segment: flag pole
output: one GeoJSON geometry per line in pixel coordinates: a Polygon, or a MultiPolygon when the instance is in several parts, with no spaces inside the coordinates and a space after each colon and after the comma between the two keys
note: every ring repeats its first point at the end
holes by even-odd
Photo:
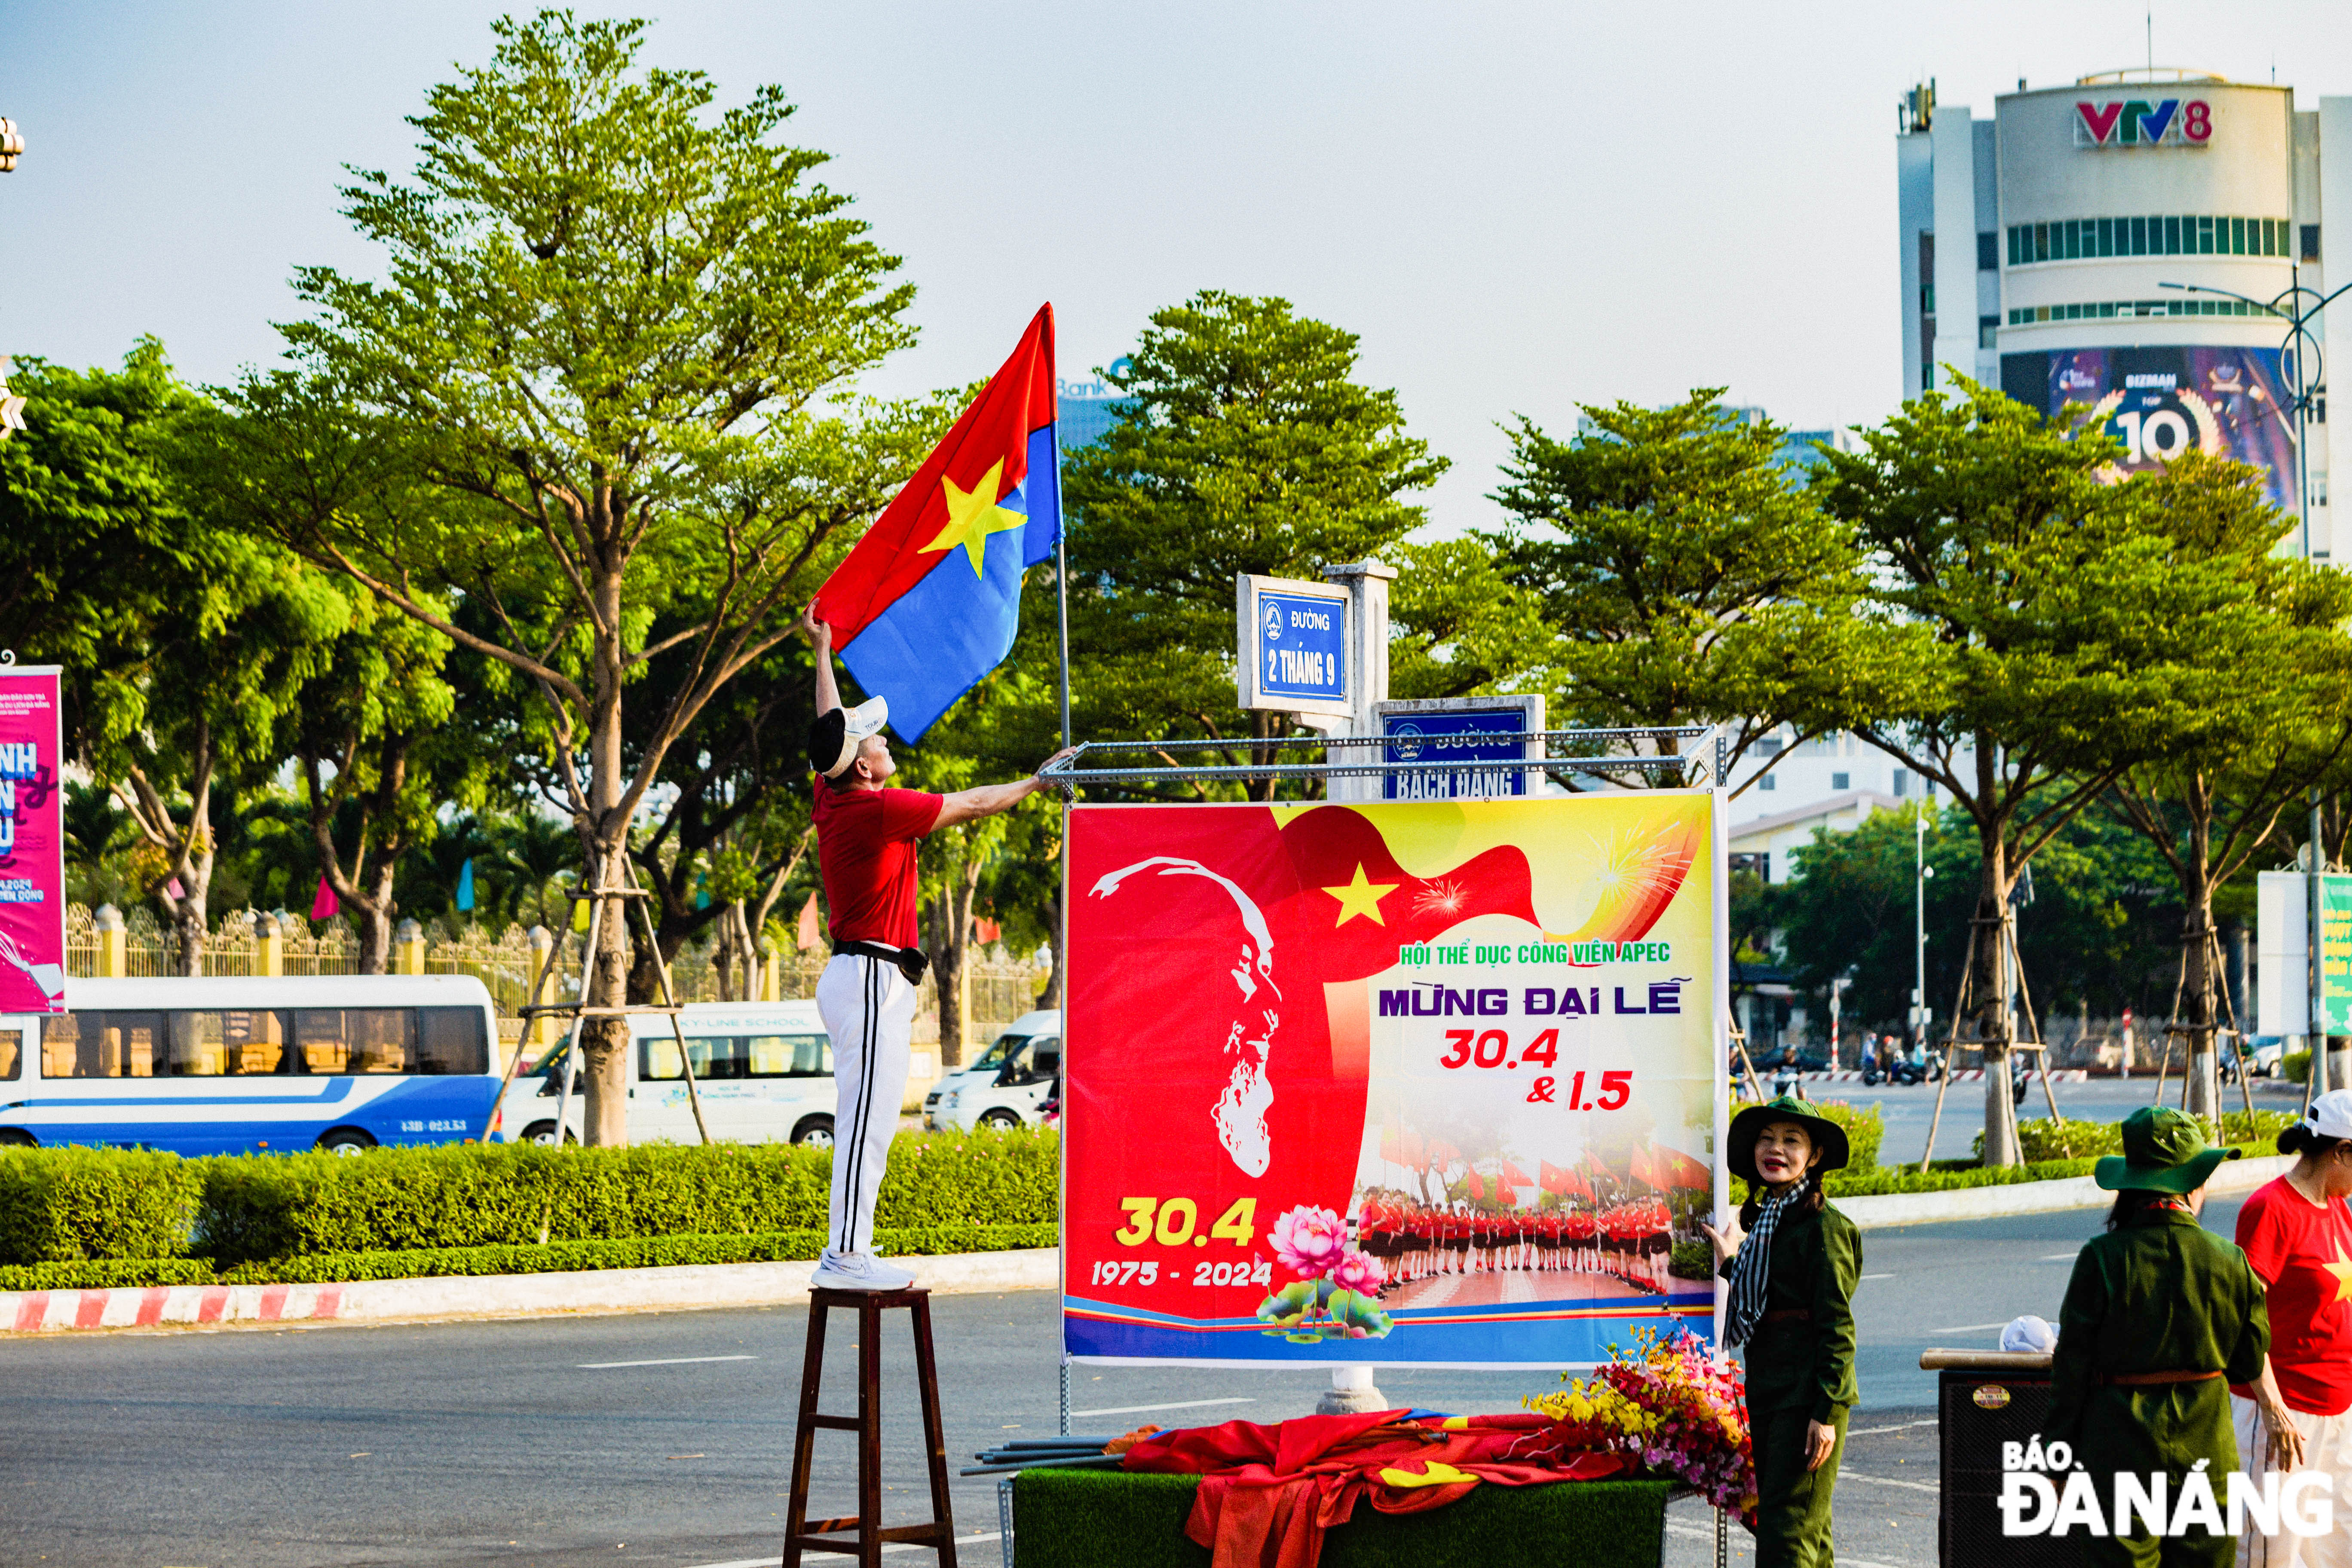
{"type": "MultiPolygon", "coordinates": [[[[1072,727],[1066,586],[1067,561],[1066,553],[1067,510],[1066,504],[1057,521],[1055,567],[1061,744],[1066,749],[1072,744],[1072,727]]],[[[1055,495],[1058,500],[1063,495],[1057,416],[1055,430],[1055,495]]]]}

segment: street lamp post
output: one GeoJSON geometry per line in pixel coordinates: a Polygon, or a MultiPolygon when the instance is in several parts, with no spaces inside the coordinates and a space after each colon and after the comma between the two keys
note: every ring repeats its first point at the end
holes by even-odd
{"type": "MultiPolygon", "coordinates": [[[[2159,282],[2160,288],[2232,298],[2288,322],[2285,352],[2293,411],[2301,551],[2307,564],[2312,559],[2311,514],[2305,430],[2310,408],[2325,380],[2316,372],[2322,355],[2311,325],[2331,301],[2352,289],[2348,282],[2325,295],[2301,283],[2299,265],[2291,268],[2289,289],[2266,300],[2208,285],[2159,282]]],[[[2326,1092],[2344,1073],[2345,1064],[2332,1062],[2322,1009],[2321,917],[2321,877],[2326,870],[2320,793],[2315,786],[2311,793],[2308,816],[2307,922],[2309,956],[2308,1001],[2311,1060],[2309,1091],[2314,1095],[2326,1092]]]]}

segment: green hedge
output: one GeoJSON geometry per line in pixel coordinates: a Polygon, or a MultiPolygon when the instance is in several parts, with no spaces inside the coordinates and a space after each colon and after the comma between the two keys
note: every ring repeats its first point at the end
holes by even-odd
{"type": "MultiPolygon", "coordinates": [[[[533,1244],[544,1224],[550,1242],[694,1236],[762,1236],[825,1226],[832,1152],[788,1146],[721,1143],[709,1146],[654,1145],[612,1150],[497,1144],[375,1151],[359,1159],[316,1152],[209,1160],[198,1247],[230,1264],[278,1258],[533,1244]]],[[[896,1141],[877,1203],[876,1226],[889,1229],[961,1223],[993,1225],[1050,1224],[1057,1217],[1057,1137],[1049,1131],[902,1136],[896,1141]]]]}
{"type": "Polygon", "coordinates": [[[170,1258],[186,1251],[198,1214],[203,1182],[197,1166],[171,1154],[135,1150],[78,1148],[47,1149],[0,1149],[0,1266],[107,1259],[170,1258]]]}
{"type": "MultiPolygon", "coordinates": [[[[2021,1121],[2017,1125],[2021,1154],[2030,1162],[2121,1154],[2121,1123],[2071,1119],[2062,1123],[2042,1118],[2021,1121]]],[[[2257,1110],[2251,1117],[2241,1110],[2225,1111],[2222,1118],[2222,1141],[2229,1144],[2261,1148],[2261,1152],[2274,1152],[2277,1135],[2299,1118],[2297,1112],[2257,1110]]],[[[1979,1131],[1972,1146],[1980,1159],[1984,1136],[1979,1131]]]]}
{"type": "MultiPolygon", "coordinates": [[[[1811,1112],[1832,1121],[1846,1131],[1849,1146],[1848,1172],[1866,1172],[1877,1166],[1885,1125],[1880,1106],[1876,1102],[1859,1110],[1847,1102],[1832,1100],[1810,1103],[1811,1112]]],[[[1759,1102],[1743,1100],[1734,1102],[1731,1113],[1733,1117],[1759,1102]]]]}
{"type": "Polygon", "coordinates": [[[209,1259],[158,1258],[57,1262],[0,1267],[0,1291],[19,1291],[121,1289],[210,1283],[215,1278],[209,1259]]]}
{"type": "Polygon", "coordinates": [[[2307,1081],[2310,1074],[2312,1054],[2308,1049],[2283,1054],[2280,1068],[2281,1075],[2292,1082],[2302,1084],[2307,1081]]]}
{"type": "MultiPolygon", "coordinates": [[[[453,1276],[481,1276],[709,1264],[813,1260],[824,1246],[823,1230],[803,1230],[760,1236],[688,1236],[531,1245],[324,1254],[247,1262],[216,1271],[209,1258],[162,1258],[69,1262],[0,1268],[0,1291],[125,1289],[175,1285],[299,1283],[453,1276]]],[[[1055,1247],[1058,1242],[1058,1226],[1047,1225],[954,1225],[877,1231],[877,1247],[884,1256],[908,1257],[1055,1247]]]]}

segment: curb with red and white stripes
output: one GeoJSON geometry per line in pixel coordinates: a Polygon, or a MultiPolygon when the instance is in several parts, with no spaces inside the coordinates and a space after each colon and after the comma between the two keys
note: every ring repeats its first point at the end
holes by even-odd
{"type": "MultiPolygon", "coordinates": [[[[1860,1082],[1864,1075],[1859,1069],[1840,1069],[1833,1071],[1813,1071],[1800,1075],[1807,1081],[1860,1082]]],[[[2058,1069],[2047,1075],[2054,1084],[2086,1083],[2089,1078],[2087,1069],[2058,1069]]],[[[1954,1082],[1981,1081],[1984,1077],[1984,1068],[1956,1069],[1950,1077],[1954,1082]]],[[[1759,1063],[1757,1069],[1759,1077],[1772,1077],[1769,1064],[1759,1063]]],[[[2029,1081],[2043,1076],[2039,1070],[2027,1074],[2029,1081]]]]}
{"type": "MultiPolygon", "coordinates": [[[[444,1277],[312,1284],[210,1285],[0,1293],[0,1336],[78,1330],[263,1325],[291,1322],[341,1323],[606,1313],[789,1304],[807,1300],[814,1262],[775,1262],[497,1276],[444,1277]]],[[[907,1258],[919,1284],[941,1294],[1055,1289],[1059,1284],[1058,1248],[907,1258]]]]}

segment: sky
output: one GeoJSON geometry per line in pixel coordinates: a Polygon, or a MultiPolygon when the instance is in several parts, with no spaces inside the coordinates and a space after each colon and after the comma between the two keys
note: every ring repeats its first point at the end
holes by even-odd
{"type": "MultiPolygon", "coordinates": [[[[1899,94],[1932,76],[1941,102],[1990,113],[1995,93],[2147,61],[2144,0],[1988,0],[1981,4],[804,4],[798,0],[650,0],[578,12],[652,17],[646,60],[710,72],[725,102],[774,81],[799,105],[789,135],[834,157],[823,175],[905,262],[921,341],[869,376],[865,389],[891,395],[970,382],[998,365],[1041,300],[1055,304],[1063,377],[1077,381],[1131,348],[1149,314],[1207,288],[1275,296],[1360,335],[1363,380],[1398,391],[1411,428],[1454,465],[1426,499],[1434,532],[1486,525],[1514,415],[1565,437],[1581,402],[1658,403],[1710,385],[1800,428],[1882,418],[1901,397],[1894,142],[1899,94]]],[[[373,274],[379,261],[338,213],[342,167],[408,171],[424,89],[488,58],[496,4],[355,0],[0,0],[0,113],[18,121],[28,152],[0,184],[0,352],[113,364],[140,333],[159,335],[184,376],[215,384],[277,357],[276,322],[302,312],[288,281],[299,264],[373,274]]],[[[2295,85],[2299,109],[2352,89],[2352,6],[2332,0],[2153,5],[2155,62],[2295,85]]]]}

